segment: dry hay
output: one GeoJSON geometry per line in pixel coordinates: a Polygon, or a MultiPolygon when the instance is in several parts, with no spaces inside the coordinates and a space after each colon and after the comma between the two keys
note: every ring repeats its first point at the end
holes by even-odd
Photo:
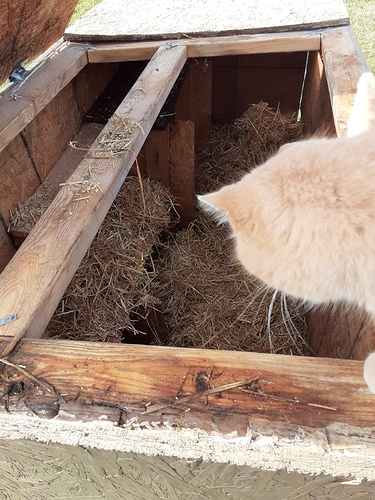
{"type": "MultiPolygon", "coordinates": [[[[76,272],[45,331],[45,337],[92,341],[120,341],[125,331],[138,333],[133,326],[131,318],[132,312],[140,307],[150,311],[159,300],[150,293],[150,286],[155,276],[151,254],[154,246],[160,244],[160,234],[170,227],[173,205],[168,190],[157,182],[144,179],[141,186],[137,178],[128,177],[121,188],[99,230],[76,272]]],[[[43,197],[43,190],[41,195],[32,197],[17,210],[13,214],[11,226],[29,231],[48,206],[49,202],[39,202],[43,197]]]]}
{"type": "Polygon", "coordinates": [[[158,302],[158,298],[150,293],[150,286],[155,276],[151,254],[154,246],[160,244],[160,234],[170,226],[171,218],[170,211],[173,206],[167,189],[159,183],[144,179],[142,192],[137,178],[129,177],[125,181],[96,236],[75,274],[45,332],[45,336],[90,341],[120,341],[126,329],[137,333],[132,324],[131,317],[132,312],[140,307],[147,309],[153,308],[158,302]]]}
{"type": "MultiPolygon", "coordinates": [[[[267,320],[273,293],[245,272],[233,259],[233,247],[227,228],[218,225],[208,216],[199,211],[196,219],[191,225],[174,236],[158,262],[157,267],[162,288],[157,292],[165,305],[165,314],[170,333],[167,344],[174,346],[239,350],[293,354],[307,354],[309,350],[306,344],[307,328],[304,317],[297,306],[279,294],[273,305],[269,329],[267,320]]],[[[209,150],[202,152],[196,161],[196,182],[198,191],[206,192],[239,179],[246,172],[265,160],[283,144],[300,138],[302,131],[301,124],[292,119],[285,118],[279,111],[270,109],[265,102],[252,106],[239,118],[229,125],[214,128],[209,150]]]]}
{"type": "Polygon", "coordinates": [[[10,216],[10,220],[8,230],[10,231],[14,229],[21,232],[29,233],[41,216],[42,216],[49,206],[53,198],[52,193],[53,186],[41,184],[32,196],[27,199],[24,203],[20,203],[18,207],[11,211],[10,216]]]}
{"type": "MultiPolygon", "coordinates": [[[[267,321],[272,294],[234,262],[232,244],[225,227],[219,226],[208,216],[199,211],[195,221],[182,231],[170,233],[168,240],[161,243],[160,233],[170,227],[170,213],[172,206],[168,191],[156,182],[143,180],[143,196],[137,179],[128,177],[91,246],[76,273],[46,330],[46,336],[82,340],[121,341],[124,331],[138,333],[132,321],[132,313],[141,311],[146,318],[153,308],[159,309],[162,303],[169,334],[163,345],[238,350],[292,354],[308,354],[308,349],[304,340],[307,336],[307,327],[303,316],[295,305],[288,301],[289,317],[282,297],[277,297],[274,304],[269,330],[267,321]]],[[[210,149],[199,154],[196,163],[196,183],[198,192],[207,192],[234,181],[266,159],[283,144],[301,138],[301,125],[294,120],[283,117],[278,110],[271,110],[265,102],[250,106],[246,113],[231,124],[213,129],[210,149]]],[[[118,136],[104,136],[94,155],[117,156],[117,139],[121,139],[121,147],[128,147],[129,142],[125,135],[118,136]]],[[[76,181],[83,182],[80,194],[83,199],[88,186],[93,186],[94,177],[91,172],[87,172],[76,181]]],[[[34,215],[32,225],[38,217],[34,215]]]]}
{"type": "Polygon", "coordinates": [[[199,154],[196,163],[196,192],[200,194],[214,190],[222,186],[236,181],[256,166],[262,163],[279,150],[281,145],[298,140],[302,137],[302,126],[296,119],[288,118],[281,114],[280,110],[270,108],[267,103],[261,102],[257,104],[253,104],[238,118],[228,125],[212,127],[210,147],[199,154]]]}
{"type": "Polygon", "coordinates": [[[158,280],[154,282],[158,289],[155,293],[160,297],[164,306],[165,319],[171,334],[164,344],[170,346],[237,350],[291,354],[308,354],[308,349],[305,342],[307,330],[305,319],[298,307],[289,300],[286,306],[282,296],[278,295],[272,309],[269,331],[267,317],[273,293],[257,280],[249,276],[233,259],[232,242],[228,236],[228,229],[216,226],[209,216],[200,212],[193,223],[175,235],[157,263],[158,280]]]}

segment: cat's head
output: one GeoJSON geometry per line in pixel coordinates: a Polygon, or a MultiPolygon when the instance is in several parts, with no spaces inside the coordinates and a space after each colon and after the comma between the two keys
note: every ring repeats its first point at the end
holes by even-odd
{"type": "Polygon", "coordinates": [[[295,297],[311,303],[319,303],[345,299],[346,275],[341,272],[341,268],[346,265],[339,260],[347,257],[339,252],[340,232],[344,226],[340,221],[341,215],[334,209],[340,185],[333,179],[333,167],[329,164],[327,158],[333,155],[332,148],[336,148],[339,155],[341,150],[331,139],[311,139],[282,147],[278,153],[264,164],[250,172],[237,183],[224,187],[217,191],[198,197],[201,207],[219,219],[226,219],[230,224],[235,244],[237,258],[247,271],[272,288],[277,289],[295,297]],[[330,175],[326,174],[331,169],[330,175]]]}
{"type": "Polygon", "coordinates": [[[284,248],[288,243],[290,232],[290,220],[288,220],[288,208],[283,197],[282,187],[278,182],[278,174],[274,172],[276,164],[280,161],[276,156],[265,165],[253,171],[238,182],[224,187],[215,192],[198,196],[198,200],[201,207],[212,215],[219,223],[228,222],[232,229],[232,235],[235,241],[237,258],[249,273],[264,281],[268,286],[281,289],[285,286],[284,267],[279,260],[285,261],[284,248]]]}

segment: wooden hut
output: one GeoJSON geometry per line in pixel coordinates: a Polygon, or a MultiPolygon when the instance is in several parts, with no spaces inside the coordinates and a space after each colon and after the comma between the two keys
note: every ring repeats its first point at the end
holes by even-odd
{"type": "Polygon", "coordinates": [[[342,499],[341,492],[370,491],[370,482],[355,486],[355,480],[375,480],[374,399],[363,380],[363,360],[375,346],[373,322],[352,311],[332,307],[308,313],[309,341],[318,358],[228,351],[42,339],[43,331],[142,147],[147,175],[167,183],[180,203],[182,220],[189,221],[194,209],[194,152],[208,140],[212,122],[226,123],[240,115],[249,104],[264,100],[288,115],[300,112],[307,134],[323,129],[344,137],[359,77],[368,69],[342,2],[331,0],[303,3],[295,0],[273,1],[166,2],[162,0],[126,1],[104,0],[67,29],[59,42],[76,2],[17,2],[0,14],[5,35],[0,45],[2,81],[23,60],[32,58],[58,42],[26,78],[2,92],[0,103],[0,347],[3,353],[0,363],[0,475],[8,491],[4,498],[54,498],[63,491],[71,498],[162,498],[226,498],[264,491],[272,498],[305,498],[308,492],[328,485],[342,499]],[[21,246],[8,230],[9,212],[31,195],[50,175],[68,177],[86,169],[89,156],[97,164],[97,188],[84,203],[75,204],[72,185],[64,185],[21,246]],[[134,61],[141,62],[143,68],[103,128],[84,119],[119,69],[131,74],[134,61]],[[115,158],[94,157],[102,137],[116,129],[116,119],[133,123],[131,147],[115,158]],[[152,127],[187,61],[193,61],[184,74],[181,90],[173,108],[173,119],[160,131],[152,127]],[[88,151],[72,150],[68,143],[77,137],[89,146],[88,151]]]}

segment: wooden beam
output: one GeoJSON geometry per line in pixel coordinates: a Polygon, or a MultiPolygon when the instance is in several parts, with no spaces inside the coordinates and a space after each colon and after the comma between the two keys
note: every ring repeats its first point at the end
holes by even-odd
{"type": "Polygon", "coordinates": [[[358,80],[363,73],[369,70],[365,59],[359,44],[355,36],[352,25],[336,28],[329,28],[327,32],[322,34],[321,48],[334,118],[336,130],[338,136],[346,136],[347,124],[355,97],[358,80]]]}
{"type": "MultiPolygon", "coordinates": [[[[1,371],[0,388],[1,394],[7,394],[10,384],[18,380],[24,382],[21,401],[37,408],[39,404],[56,408],[56,404],[76,404],[74,414],[79,421],[81,414],[89,415],[92,407],[92,420],[96,418],[95,406],[105,405],[122,411],[121,423],[132,420],[139,422],[164,422],[167,427],[194,428],[210,433],[214,431],[224,434],[236,433],[236,437],[246,436],[249,428],[261,427],[270,435],[282,437],[299,435],[300,429],[320,430],[324,439],[329,428],[331,446],[346,438],[348,451],[358,445],[357,436],[366,437],[366,428],[372,428],[375,416],[374,397],[367,388],[362,375],[363,363],[358,361],[226,351],[71,341],[44,341],[24,338],[6,360],[17,367],[4,366],[0,359],[1,371]],[[339,426],[353,426],[356,438],[351,442],[349,431],[344,437],[339,426]],[[28,378],[29,373],[41,382],[28,378]]],[[[363,443],[366,454],[375,455],[375,444],[370,435],[363,443]]],[[[12,415],[17,414],[17,405],[12,408],[12,415]]],[[[7,342],[0,342],[0,348],[4,349],[7,342]]],[[[14,398],[9,402],[14,405],[18,399],[14,398]]]]}
{"type": "Polygon", "coordinates": [[[146,165],[146,170],[145,175],[152,179],[163,183],[168,188],[170,184],[169,176],[170,178],[169,169],[169,123],[165,130],[152,130],[145,141],[144,150],[146,165]]]}
{"type": "Polygon", "coordinates": [[[245,35],[197,38],[178,40],[138,42],[126,43],[109,43],[96,45],[95,50],[88,50],[88,61],[94,63],[107,62],[115,62],[150,59],[160,45],[186,45],[188,52],[188,58],[210,57],[257,53],[268,53],[293,52],[320,50],[320,35],[310,31],[300,31],[293,33],[288,33],[252,35],[245,35]]]}
{"type": "Polygon", "coordinates": [[[336,136],[332,110],[322,58],[320,52],[316,51],[311,51],[308,56],[308,63],[304,86],[301,106],[302,118],[302,122],[304,126],[304,134],[308,137],[318,133],[323,133],[328,136],[336,136]]]}
{"type": "Polygon", "coordinates": [[[194,123],[190,121],[177,120],[170,124],[169,148],[170,176],[169,183],[172,194],[176,201],[176,209],[179,214],[180,218],[179,224],[184,227],[194,220],[195,214],[195,146],[194,142],[195,130],[194,123]]]}
{"type": "Polygon", "coordinates": [[[195,132],[195,151],[205,147],[210,140],[211,128],[212,100],[212,62],[204,59],[190,61],[188,71],[175,107],[175,118],[178,120],[189,120],[194,122],[195,132]]]}
{"type": "Polygon", "coordinates": [[[21,97],[15,101],[9,95],[13,89],[11,88],[3,94],[0,103],[0,151],[4,149],[10,141],[18,135],[24,128],[81,70],[87,63],[87,52],[79,45],[65,46],[59,53],[49,59],[32,74],[25,82],[20,89],[18,93],[21,97]]]}
{"type": "Polygon", "coordinates": [[[47,211],[38,222],[22,246],[3,272],[0,287],[0,317],[17,314],[18,320],[1,327],[1,335],[15,337],[7,349],[12,349],[19,339],[26,335],[30,337],[40,337],[89,245],[94,237],[124,180],[174,83],[186,60],[186,48],[182,46],[171,49],[164,47],[159,49],[99,136],[93,144],[87,155],[70,178],[67,185],[63,186],[47,211]],[[120,131],[127,136],[128,145],[118,157],[103,152],[103,141],[108,141],[111,135],[120,131]],[[82,183],[89,180],[91,186],[85,197],[82,193],[82,183]]]}

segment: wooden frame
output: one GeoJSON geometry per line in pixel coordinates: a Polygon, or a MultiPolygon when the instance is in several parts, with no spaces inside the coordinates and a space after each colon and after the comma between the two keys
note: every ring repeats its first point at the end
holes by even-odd
{"type": "MultiPolygon", "coordinates": [[[[18,319],[1,327],[3,358],[0,362],[3,366],[0,393],[9,396],[9,402],[0,413],[1,439],[36,439],[127,451],[158,453],[188,458],[201,458],[269,468],[277,467],[311,473],[327,473],[375,478],[375,448],[373,439],[374,397],[367,389],[362,377],[363,361],[294,357],[245,353],[58,341],[35,340],[26,337],[40,337],[69,281],[97,230],[143,143],[186,58],[287,51],[310,51],[315,62],[306,80],[303,107],[309,107],[311,130],[322,117],[334,120],[337,135],[344,135],[358,76],[367,69],[350,26],[325,30],[318,35],[311,32],[230,37],[214,39],[105,45],[73,57],[69,78],[88,62],[152,59],[136,84],[116,112],[119,118],[137,123],[131,149],[120,160],[96,159],[100,189],[83,207],[70,209],[75,190],[67,186],[60,191],[48,210],[3,272],[0,281],[0,318],[17,313],[18,319]],[[16,381],[23,381],[14,400],[16,381]],[[323,55],[326,85],[320,59],[323,55]]],[[[8,125],[3,120],[0,135],[2,147],[25,126],[25,116],[33,117],[57,91],[50,82],[38,91],[32,104],[17,103],[18,109],[8,125]]],[[[102,136],[116,125],[111,119],[73,175],[82,175],[102,136]]],[[[188,134],[192,144],[195,129],[182,120],[174,135],[188,134]]],[[[60,90],[69,79],[61,76],[57,86],[60,90]]],[[[74,45],[67,49],[73,55],[74,45]]]]}

